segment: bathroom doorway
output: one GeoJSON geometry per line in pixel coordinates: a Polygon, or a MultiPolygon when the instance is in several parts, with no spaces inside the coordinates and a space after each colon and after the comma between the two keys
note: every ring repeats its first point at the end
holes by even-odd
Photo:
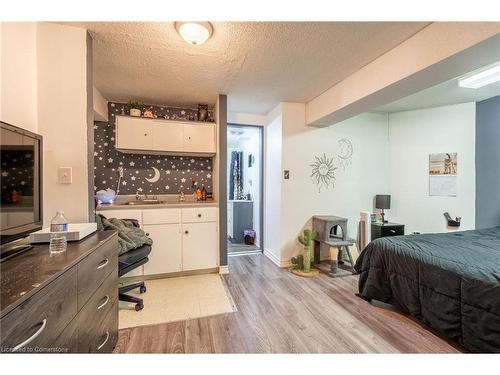
{"type": "Polygon", "coordinates": [[[241,255],[262,252],[263,246],[263,128],[260,126],[227,124],[227,143],[228,147],[227,158],[227,187],[228,195],[227,199],[228,255],[241,255]]]}

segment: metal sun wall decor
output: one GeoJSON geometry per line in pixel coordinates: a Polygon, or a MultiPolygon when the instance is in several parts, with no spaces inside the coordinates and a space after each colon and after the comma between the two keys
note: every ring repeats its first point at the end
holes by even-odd
{"type": "Polygon", "coordinates": [[[334,166],[334,157],[329,158],[324,153],[323,156],[315,156],[315,161],[309,165],[313,168],[310,176],[312,180],[318,188],[318,192],[321,192],[322,188],[328,189],[330,186],[334,189],[335,179],[335,172],[338,168],[334,166]]]}
{"type": "Polygon", "coordinates": [[[348,139],[347,138],[343,138],[338,141],[339,148],[339,152],[337,155],[339,162],[340,165],[343,169],[344,170],[352,164],[353,148],[352,142],[348,139]]]}
{"type": "Polygon", "coordinates": [[[325,153],[321,156],[315,156],[314,161],[310,166],[312,169],[310,177],[312,181],[317,187],[319,193],[323,189],[334,188],[337,176],[338,164],[345,171],[352,163],[352,158],[354,150],[352,143],[349,138],[343,138],[338,141],[339,150],[336,157],[327,157],[325,153]]]}

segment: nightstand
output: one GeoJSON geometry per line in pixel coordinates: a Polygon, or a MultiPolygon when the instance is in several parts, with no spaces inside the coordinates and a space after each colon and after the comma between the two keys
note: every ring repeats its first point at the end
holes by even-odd
{"type": "Polygon", "coordinates": [[[378,238],[385,237],[393,236],[404,235],[405,225],[401,224],[393,223],[385,223],[377,222],[375,223],[371,223],[371,239],[372,241],[378,238]]]}

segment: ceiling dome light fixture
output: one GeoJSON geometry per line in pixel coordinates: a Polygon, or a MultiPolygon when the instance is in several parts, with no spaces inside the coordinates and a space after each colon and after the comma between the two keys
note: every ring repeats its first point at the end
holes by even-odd
{"type": "Polygon", "coordinates": [[[200,45],[204,43],[209,39],[212,34],[213,30],[212,25],[208,22],[176,22],[175,27],[177,31],[186,42],[193,45],[200,45]]]}

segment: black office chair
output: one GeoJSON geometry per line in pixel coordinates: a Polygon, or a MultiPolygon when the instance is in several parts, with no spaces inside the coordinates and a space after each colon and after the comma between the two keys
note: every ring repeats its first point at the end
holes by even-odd
{"type": "MultiPolygon", "coordinates": [[[[132,270],[148,262],[149,258],[148,257],[151,251],[151,245],[143,245],[143,246],[120,255],[118,259],[119,263],[119,275],[120,277],[126,274],[132,270]]],[[[139,311],[144,308],[144,304],[141,298],[136,297],[125,294],[125,293],[137,288],[139,288],[140,293],[146,293],[146,288],[145,284],[143,281],[119,287],[119,300],[128,302],[135,303],[135,310],[139,311]]],[[[125,219],[134,226],[139,227],[139,221],[132,219],[125,219]]]]}

